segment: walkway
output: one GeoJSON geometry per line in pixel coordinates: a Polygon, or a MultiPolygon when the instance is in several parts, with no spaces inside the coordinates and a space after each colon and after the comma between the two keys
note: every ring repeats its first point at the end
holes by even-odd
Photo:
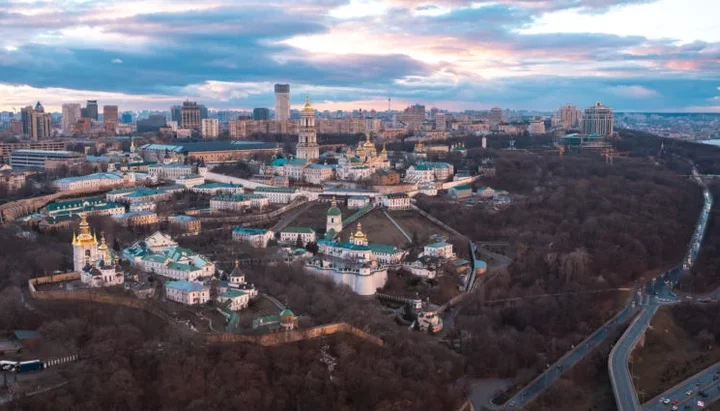
{"type": "Polygon", "coordinates": [[[310,201],[302,206],[295,209],[288,213],[280,219],[276,225],[272,227],[271,231],[275,233],[279,232],[285,228],[301,214],[306,211],[316,203],[310,201]]]}
{"type": "Polygon", "coordinates": [[[392,223],[403,235],[408,241],[408,242],[412,243],[412,239],[400,225],[390,216],[384,208],[382,210],[385,215],[392,223]]]}

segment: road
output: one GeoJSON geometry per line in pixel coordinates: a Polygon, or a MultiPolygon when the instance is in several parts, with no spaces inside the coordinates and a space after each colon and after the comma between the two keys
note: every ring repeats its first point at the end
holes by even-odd
{"type": "Polygon", "coordinates": [[[690,270],[696,259],[706,230],[708,218],[713,202],[712,195],[707,188],[694,167],[693,170],[693,177],[703,188],[704,205],[697,222],[687,250],[686,255],[681,264],[648,281],[638,293],[644,307],[639,316],[620,338],[611,352],[608,361],[609,372],[618,411],[642,411],[634,385],[633,378],[628,367],[628,361],[633,350],[640,338],[644,334],[654,315],[660,305],[676,303],[680,300],[672,291],[682,275],[690,270]]]}
{"type": "Polygon", "coordinates": [[[315,202],[310,201],[305,204],[296,208],[285,214],[277,224],[273,226],[271,230],[276,233],[284,229],[302,213],[311,207],[315,202]]]}
{"type": "Polygon", "coordinates": [[[548,388],[556,379],[579,362],[596,347],[602,343],[615,329],[623,324],[639,311],[639,307],[629,305],[622,311],[599,328],[592,334],[566,354],[559,360],[509,400],[504,407],[496,407],[496,409],[504,409],[511,410],[524,408],[529,403],[548,388]]]}
{"type": "Polygon", "coordinates": [[[677,406],[679,410],[696,410],[700,409],[697,405],[698,400],[705,402],[706,406],[720,399],[720,363],[717,363],[694,375],[644,404],[642,407],[643,411],[666,411],[674,406],[673,401],[677,401],[677,406]],[[670,404],[663,404],[662,399],[668,399],[670,404]],[[700,394],[702,392],[708,395],[704,399],[700,394]],[[686,393],[692,391],[690,395],[686,393]]]}

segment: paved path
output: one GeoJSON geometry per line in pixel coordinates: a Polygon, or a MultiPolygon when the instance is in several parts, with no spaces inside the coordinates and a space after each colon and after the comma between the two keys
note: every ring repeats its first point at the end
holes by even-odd
{"type": "Polygon", "coordinates": [[[301,214],[307,210],[314,205],[314,202],[307,202],[307,203],[299,207],[292,210],[280,219],[277,224],[270,229],[275,233],[279,232],[285,228],[301,214]]]}
{"type": "Polygon", "coordinates": [[[412,242],[411,238],[401,226],[391,217],[384,208],[382,210],[385,215],[392,223],[404,236],[408,241],[408,242],[412,242]]]}

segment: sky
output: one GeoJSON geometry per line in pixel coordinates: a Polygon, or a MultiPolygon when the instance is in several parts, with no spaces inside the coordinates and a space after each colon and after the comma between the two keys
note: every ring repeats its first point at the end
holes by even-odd
{"type": "Polygon", "coordinates": [[[129,0],[121,1],[65,0],[0,0],[0,111],[42,102],[46,110],[59,111],[62,104],[97,99],[102,104],[119,104],[120,110],[163,109],[191,98],[213,109],[248,109],[274,106],[273,83],[290,83],[292,107],[299,108],[307,95],[319,110],[387,109],[389,97],[394,110],[416,103],[456,111],[495,107],[549,111],[568,103],[586,107],[598,100],[618,111],[720,112],[720,0],[305,0],[129,0]]]}

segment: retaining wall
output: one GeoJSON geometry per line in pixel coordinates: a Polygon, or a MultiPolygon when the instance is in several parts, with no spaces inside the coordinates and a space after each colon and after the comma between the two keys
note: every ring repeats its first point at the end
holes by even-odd
{"type": "Polygon", "coordinates": [[[335,323],[303,330],[281,332],[262,335],[244,335],[225,333],[206,335],[206,342],[213,343],[233,343],[242,342],[253,343],[265,346],[274,346],[286,343],[312,339],[339,333],[344,333],[353,335],[378,346],[383,346],[384,342],[379,338],[367,332],[346,323],[335,323]]]}

